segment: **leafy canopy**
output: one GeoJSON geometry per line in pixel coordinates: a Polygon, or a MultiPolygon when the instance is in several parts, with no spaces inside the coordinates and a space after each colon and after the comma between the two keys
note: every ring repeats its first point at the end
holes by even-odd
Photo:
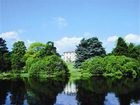
{"type": "Polygon", "coordinates": [[[10,54],[7,47],[6,42],[4,39],[0,38],[0,71],[3,71],[1,72],[6,71],[7,71],[11,69],[10,55],[10,54]]]}
{"type": "Polygon", "coordinates": [[[15,42],[13,45],[11,58],[12,68],[14,70],[21,70],[25,65],[25,61],[23,59],[24,55],[26,52],[26,47],[23,41],[17,41],[19,42],[15,42]]]}
{"type": "Polygon", "coordinates": [[[30,76],[36,76],[34,77],[38,76],[40,77],[44,76],[46,77],[59,76],[57,75],[61,76],[64,75],[68,73],[68,70],[66,65],[60,57],[58,53],[56,52],[56,48],[54,46],[53,42],[48,42],[47,44],[37,43],[39,42],[35,43],[31,44],[31,45],[27,51],[24,57],[24,58],[26,61],[26,69],[29,73],[30,76]]]}
{"type": "Polygon", "coordinates": [[[140,67],[137,60],[127,57],[123,56],[118,56],[110,55],[112,56],[98,57],[94,57],[85,61],[86,62],[83,62],[81,67],[83,70],[83,72],[88,72],[92,74],[92,75],[95,74],[102,74],[104,75],[109,74],[113,76],[134,76],[134,77],[139,74],[140,74],[140,67]]]}
{"type": "Polygon", "coordinates": [[[76,58],[77,58],[75,62],[75,67],[79,67],[81,64],[83,62],[88,59],[92,57],[99,56],[104,56],[106,53],[103,47],[102,46],[102,42],[99,41],[98,38],[94,37],[92,38],[86,39],[82,39],[80,43],[77,47],[76,52],[75,50],[76,54],[76,58]]]}
{"type": "Polygon", "coordinates": [[[140,61],[139,59],[140,55],[140,46],[139,48],[140,45],[136,45],[132,43],[126,43],[123,38],[119,37],[117,43],[116,47],[113,49],[112,54],[115,55],[122,55],[133,58],[140,61]]]}

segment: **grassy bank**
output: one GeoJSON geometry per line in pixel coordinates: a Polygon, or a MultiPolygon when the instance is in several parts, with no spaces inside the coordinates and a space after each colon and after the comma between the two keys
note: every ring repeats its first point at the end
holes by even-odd
{"type": "Polygon", "coordinates": [[[69,69],[70,77],[70,81],[81,79],[85,79],[90,77],[93,76],[89,73],[85,73],[83,72],[79,69],[74,68],[74,63],[69,62],[68,64],[67,62],[67,65],[69,69]]]}
{"type": "Polygon", "coordinates": [[[72,80],[76,80],[81,78],[81,73],[80,69],[78,69],[74,68],[74,63],[67,63],[68,69],[69,69],[70,77],[71,82],[72,80]]]}
{"type": "MultiPolygon", "coordinates": [[[[83,78],[89,78],[91,75],[88,73],[82,73],[80,69],[78,69],[74,68],[74,63],[67,63],[68,69],[69,69],[70,77],[70,81],[77,80],[83,78]]],[[[23,71],[19,72],[15,71],[10,71],[12,72],[8,72],[0,73],[0,79],[8,79],[23,78],[28,78],[29,76],[29,74],[28,73],[23,71]]],[[[56,77],[52,75],[53,76],[48,75],[44,75],[43,73],[39,75],[41,76],[39,77],[43,78],[52,77],[50,78],[54,77],[52,78],[56,77]]]]}
{"type": "Polygon", "coordinates": [[[23,78],[29,77],[28,73],[26,72],[19,72],[21,73],[17,72],[2,72],[4,73],[0,73],[0,79],[10,79],[23,78]]]}

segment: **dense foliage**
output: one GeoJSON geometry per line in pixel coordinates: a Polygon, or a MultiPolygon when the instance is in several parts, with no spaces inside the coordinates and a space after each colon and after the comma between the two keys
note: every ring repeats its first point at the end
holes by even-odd
{"type": "Polygon", "coordinates": [[[115,55],[122,55],[133,58],[137,60],[139,59],[140,53],[140,48],[138,44],[137,46],[132,43],[128,43],[128,44],[125,42],[123,38],[119,37],[117,41],[117,44],[115,48],[113,49],[112,54],[115,55]]]}
{"type": "Polygon", "coordinates": [[[106,53],[103,47],[102,46],[102,42],[99,41],[98,38],[94,37],[92,38],[86,39],[82,39],[80,43],[77,47],[76,52],[75,50],[76,54],[76,58],[77,58],[75,62],[75,67],[79,67],[81,64],[83,62],[88,59],[92,57],[99,56],[104,56],[106,53]]]}
{"type": "MultiPolygon", "coordinates": [[[[11,70],[21,71],[17,73],[17,76],[20,72],[29,74],[31,75],[29,76],[50,77],[60,76],[67,75],[69,71],[72,75],[78,76],[74,74],[76,74],[80,75],[82,77],[89,77],[93,75],[99,75],[120,77],[125,76],[130,76],[135,77],[140,74],[140,45],[136,45],[132,43],[126,43],[124,39],[120,37],[118,38],[116,46],[110,54],[106,55],[106,53],[103,47],[102,46],[102,42],[99,41],[98,38],[94,37],[92,38],[86,39],[82,39],[75,52],[76,52],[76,56],[75,67],[80,68],[78,69],[75,68],[72,72],[68,70],[67,66],[66,65],[60,57],[56,50],[56,47],[54,47],[54,43],[50,41],[49,42],[45,44],[38,42],[32,43],[28,49],[26,51],[26,48],[23,41],[14,42],[13,47],[11,52],[9,52],[7,47],[6,45],[6,41],[1,38],[0,39],[0,72],[5,72],[11,70]]],[[[6,74],[2,73],[1,74],[5,76],[6,74]]]]}
{"type": "Polygon", "coordinates": [[[31,44],[31,45],[27,51],[24,57],[24,58],[26,61],[26,69],[29,73],[30,76],[36,76],[43,77],[41,76],[48,77],[59,76],[66,75],[68,73],[68,69],[66,65],[60,57],[56,50],[56,48],[54,46],[53,42],[48,42],[47,44],[37,43],[39,42],[35,43],[31,44]]]}
{"type": "Polygon", "coordinates": [[[137,58],[137,59],[139,62],[140,64],[140,45],[136,45],[138,46],[135,46],[135,48],[138,54],[136,55],[138,55],[137,58]]]}
{"type": "Polygon", "coordinates": [[[4,72],[10,70],[11,68],[10,55],[10,51],[9,53],[8,49],[6,45],[6,41],[4,39],[0,38],[0,71],[4,72]]]}
{"type": "Polygon", "coordinates": [[[44,75],[46,77],[51,77],[55,76],[54,77],[58,76],[67,75],[68,71],[66,64],[62,61],[60,57],[56,55],[54,55],[45,57],[44,58],[39,60],[32,64],[29,70],[29,75],[32,76],[38,76],[42,77],[44,75]]]}
{"type": "Polygon", "coordinates": [[[25,65],[25,61],[23,59],[24,55],[26,51],[26,49],[25,45],[23,41],[17,41],[19,42],[15,42],[13,45],[13,47],[11,57],[12,69],[15,70],[19,70],[23,69],[23,68],[25,65]]]}
{"type": "Polygon", "coordinates": [[[83,72],[88,72],[92,74],[92,75],[97,74],[99,74],[107,76],[118,76],[120,77],[125,76],[129,76],[136,77],[139,73],[140,75],[140,67],[138,61],[137,61],[134,59],[123,56],[118,56],[110,55],[112,56],[100,57],[94,57],[90,59],[86,60],[84,63],[83,62],[81,67],[83,70],[83,72]]]}
{"type": "Polygon", "coordinates": [[[117,43],[116,48],[113,49],[112,53],[115,55],[123,55],[127,56],[128,52],[128,47],[126,43],[123,38],[119,37],[117,43]]]}

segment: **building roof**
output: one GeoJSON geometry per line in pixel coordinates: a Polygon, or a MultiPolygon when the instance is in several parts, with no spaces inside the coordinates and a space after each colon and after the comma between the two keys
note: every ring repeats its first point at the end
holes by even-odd
{"type": "Polygon", "coordinates": [[[68,51],[66,52],[62,52],[65,53],[75,53],[75,51],[68,51]]]}

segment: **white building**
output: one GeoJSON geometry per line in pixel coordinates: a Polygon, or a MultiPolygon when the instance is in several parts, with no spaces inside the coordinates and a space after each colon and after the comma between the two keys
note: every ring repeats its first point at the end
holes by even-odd
{"type": "Polygon", "coordinates": [[[62,59],[66,62],[74,62],[76,59],[76,53],[74,51],[70,51],[68,52],[64,52],[62,56],[62,59]]]}

